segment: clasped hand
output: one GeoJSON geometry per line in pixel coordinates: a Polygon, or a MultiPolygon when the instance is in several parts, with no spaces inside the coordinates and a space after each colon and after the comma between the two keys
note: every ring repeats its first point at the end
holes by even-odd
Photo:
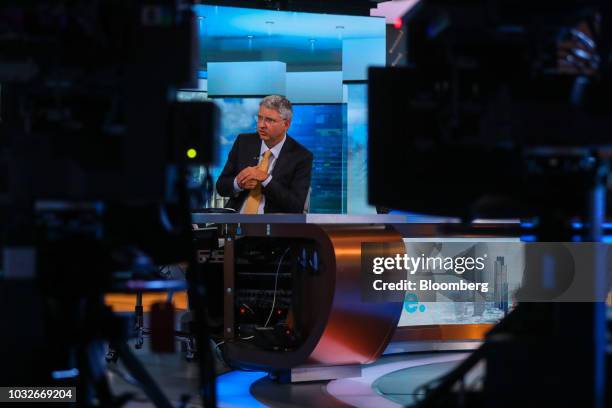
{"type": "Polygon", "coordinates": [[[238,186],[243,189],[251,190],[255,188],[260,183],[266,179],[269,175],[265,172],[256,166],[251,166],[244,169],[238,174],[236,178],[238,186]]]}

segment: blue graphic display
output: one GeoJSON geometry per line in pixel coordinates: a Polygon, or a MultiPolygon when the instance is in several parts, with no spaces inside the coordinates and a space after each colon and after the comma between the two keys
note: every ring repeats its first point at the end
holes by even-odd
{"type": "Polygon", "coordinates": [[[311,151],[314,157],[311,187],[311,212],[318,213],[346,213],[346,146],[346,106],[342,104],[332,104],[328,105],[294,105],[294,120],[289,132],[297,140],[311,151]]]}
{"type": "Polygon", "coordinates": [[[367,105],[367,84],[345,84],[348,99],[347,108],[347,129],[348,139],[347,160],[347,213],[352,214],[366,214],[375,213],[375,207],[369,205],[367,201],[367,148],[368,142],[367,105]]]}
{"type": "Polygon", "coordinates": [[[403,306],[405,311],[410,314],[418,312],[422,313],[426,311],[426,306],[423,304],[419,304],[418,297],[415,293],[407,293],[405,297],[403,306]]]}

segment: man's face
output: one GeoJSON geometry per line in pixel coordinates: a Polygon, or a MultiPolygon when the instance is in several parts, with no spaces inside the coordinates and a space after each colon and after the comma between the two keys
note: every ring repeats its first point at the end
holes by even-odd
{"type": "Polygon", "coordinates": [[[261,139],[270,147],[271,147],[280,142],[290,125],[291,121],[289,120],[282,119],[278,111],[260,106],[257,118],[257,131],[261,139]]]}

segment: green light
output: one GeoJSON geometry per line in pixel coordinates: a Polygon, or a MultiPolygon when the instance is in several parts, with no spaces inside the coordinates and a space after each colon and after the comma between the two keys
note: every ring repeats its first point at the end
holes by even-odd
{"type": "Polygon", "coordinates": [[[191,148],[187,150],[187,157],[191,159],[194,159],[197,155],[197,151],[195,149],[191,148]]]}

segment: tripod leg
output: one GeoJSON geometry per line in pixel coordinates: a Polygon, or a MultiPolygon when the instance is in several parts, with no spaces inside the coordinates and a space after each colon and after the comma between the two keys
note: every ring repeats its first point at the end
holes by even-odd
{"type": "Polygon", "coordinates": [[[194,320],[191,325],[193,329],[192,334],[195,335],[195,344],[200,367],[200,394],[204,407],[209,408],[216,407],[215,367],[211,348],[209,344],[209,336],[206,318],[207,313],[205,300],[206,292],[206,286],[203,280],[204,273],[201,270],[201,266],[193,262],[187,273],[187,279],[189,283],[189,295],[190,307],[194,312],[194,320]]]}
{"type": "Polygon", "coordinates": [[[144,392],[154,405],[159,408],[173,408],[173,406],[150,375],[131,351],[129,347],[126,343],[121,343],[117,344],[112,344],[113,349],[117,352],[119,357],[128,371],[140,384],[144,392]]]}
{"type": "Polygon", "coordinates": [[[185,359],[188,361],[194,361],[196,358],[196,351],[195,342],[194,338],[189,335],[184,342],[185,348],[185,359]]]}
{"type": "Polygon", "coordinates": [[[102,343],[95,341],[82,347],[79,352],[80,368],[81,373],[79,388],[84,395],[81,400],[84,406],[88,406],[93,405],[93,396],[98,400],[100,406],[111,407],[119,407],[121,404],[114,400],[105,372],[105,368],[101,361],[102,343]]]}
{"type": "Polygon", "coordinates": [[[136,295],[137,299],[135,309],[135,328],[137,337],[136,339],[135,348],[140,349],[142,348],[144,341],[143,337],[144,335],[144,318],[142,298],[142,292],[138,291],[136,295]]]}

